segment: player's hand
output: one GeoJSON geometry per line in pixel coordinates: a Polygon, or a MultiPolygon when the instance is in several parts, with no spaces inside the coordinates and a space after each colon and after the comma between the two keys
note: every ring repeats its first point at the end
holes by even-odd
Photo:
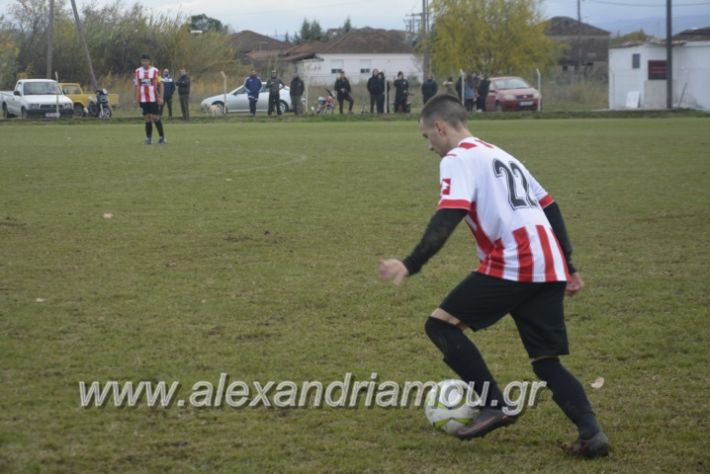
{"type": "Polygon", "coordinates": [[[584,281],[579,273],[575,273],[570,276],[570,278],[567,282],[565,292],[567,296],[573,296],[580,292],[585,285],[584,281]]]}
{"type": "Polygon", "coordinates": [[[410,275],[406,267],[400,260],[394,259],[388,259],[380,262],[379,272],[381,280],[386,282],[389,281],[393,281],[395,285],[399,286],[406,277],[410,275]]]}
{"type": "Polygon", "coordinates": [[[158,105],[163,105],[164,101],[162,98],[158,98],[157,101],[158,105]]]}

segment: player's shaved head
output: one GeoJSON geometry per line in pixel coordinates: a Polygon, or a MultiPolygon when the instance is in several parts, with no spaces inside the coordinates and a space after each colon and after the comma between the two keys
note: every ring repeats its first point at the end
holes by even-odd
{"type": "Polygon", "coordinates": [[[467,117],[467,113],[465,109],[458,99],[448,94],[442,94],[431,98],[426,104],[422,110],[420,117],[420,121],[427,126],[431,126],[437,121],[441,121],[446,123],[454,129],[466,128],[467,117]]]}

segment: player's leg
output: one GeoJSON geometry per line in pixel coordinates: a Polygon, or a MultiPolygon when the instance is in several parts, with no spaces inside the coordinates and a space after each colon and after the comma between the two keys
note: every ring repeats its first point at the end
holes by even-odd
{"type": "Polygon", "coordinates": [[[467,326],[476,331],[492,325],[515,307],[517,288],[515,283],[474,273],[467,277],[452,291],[426,321],[425,328],[427,335],[443,354],[445,363],[466,382],[472,384],[486,406],[498,410],[504,406],[502,393],[475,344],[461,330],[467,326]]]}
{"type": "Polygon", "coordinates": [[[545,381],[552,394],[552,398],[565,414],[578,428],[579,438],[569,449],[576,454],[593,457],[606,455],[609,449],[607,436],[602,432],[583,386],[576,377],[561,364],[559,356],[569,354],[563,306],[565,283],[555,283],[537,284],[540,288],[534,296],[512,311],[512,314],[524,345],[531,359],[533,371],[541,380],[545,381]]]}
{"type": "Polygon", "coordinates": [[[166,144],[163,125],[161,119],[160,111],[160,107],[157,102],[155,102],[150,104],[151,108],[151,119],[154,123],[159,135],[159,144],[166,144]]]}
{"type": "Polygon", "coordinates": [[[152,144],[152,135],[153,127],[152,116],[149,104],[141,102],[140,105],[145,125],[145,131],[146,137],[145,144],[149,145],[152,144]]]}

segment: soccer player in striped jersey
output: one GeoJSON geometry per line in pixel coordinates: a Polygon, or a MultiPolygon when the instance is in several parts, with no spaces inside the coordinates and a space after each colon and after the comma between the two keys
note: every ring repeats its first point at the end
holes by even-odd
{"type": "Polygon", "coordinates": [[[160,108],[163,103],[164,86],[161,80],[160,71],[156,68],[152,66],[150,56],[144,53],[141,57],[141,67],[135,70],[134,75],[134,90],[135,102],[140,105],[145,121],[145,125],[146,137],[145,144],[148,145],[152,144],[152,139],[153,124],[154,122],[159,134],[159,144],[166,144],[163,125],[161,121],[160,112],[160,108]]]}
{"type": "Polygon", "coordinates": [[[425,332],[444,355],[444,362],[478,393],[484,404],[478,417],[456,434],[462,439],[481,437],[498,428],[514,423],[518,417],[507,406],[501,391],[475,345],[462,331],[466,326],[478,332],[511,313],[536,375],[546,382],[553,395],[553,399],[579,430],[578,439],[565,447],[576,456],[594,457],[606,455],[609,450],[608,439],[601,429],[582,385],[560,362],[559,356],[569,354],[563,307],[564,296],[577,294],[585,284],[571,262],[572,249],[559,207],[520,161],[496,146],[472,136],[466,125],[467,113],[455,97],[440,95],[428,101],[421,113],[420,127],[432,150],[440,157],[440,199],[438,207],[421,240],[409,256],[402,260],[392,259],[380,262],[381,279],[399,284],[406,278],[417,273],[428,260],[440,250],[456,226],[463,220],[473,233],[480,262],[478,268],[453,289],[425,323],[425,332]]]}

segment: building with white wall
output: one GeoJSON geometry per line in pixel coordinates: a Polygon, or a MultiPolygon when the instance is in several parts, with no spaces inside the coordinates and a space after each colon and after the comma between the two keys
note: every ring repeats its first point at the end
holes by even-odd
{"type": "Polygon", "coordinates": [[[304,81],[311,85],[332,85],[342,70],[353,84],[365,82],[371,77],[374,69],[385,72],[386,77],[391,80],[401,70],[407,78],[416,77],[420,82],[423,78],[422,58],[415,54],[413,47],[407,42],[403,31],[363,28],[350,31],[337,40],[329,42],[313,42],[295,46],[282,54],[280,59],[292,62],[304,81]]]}
{"type": "MultiPolygon", "coordinates": [[[[634,108],[655,109],[666,108],[666,43],[656,40],[619,46],[610,49],[609,58],[609,108],[614,109],[634,108]]],[[[673,37],[673,106],[678,107],[710,110],[710,28],[685,31],[673,37]]]]}

